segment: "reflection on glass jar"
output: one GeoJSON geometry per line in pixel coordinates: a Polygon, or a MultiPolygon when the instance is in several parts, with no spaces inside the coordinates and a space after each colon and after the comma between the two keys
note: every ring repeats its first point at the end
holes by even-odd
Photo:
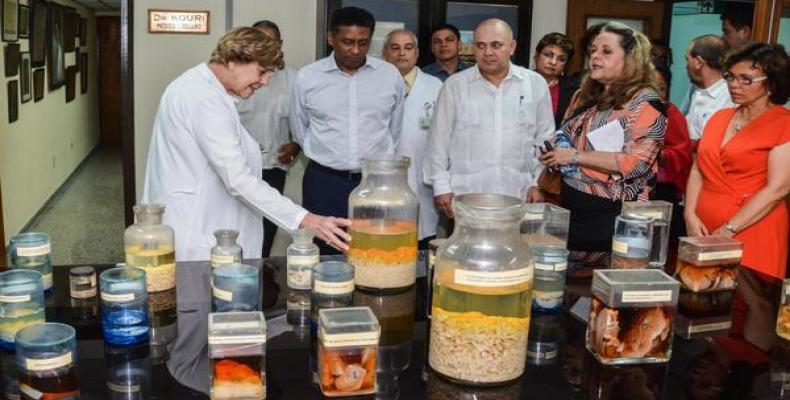
{"type": "MultiPolygon", "coordinates": [[[[378,320],[381,327],[381,335],[379,345],[379,351],[378,372],[394,373],[395,377],[385,376],[386,382],[397,382],[397,373],[407,369],[410,362],[414,327],[414,318],[416,291],[414,285],[407,292],[389,295],[375,295],[358,291],[354,292],[354,306],[369,306],[378,320]]],[[[392,394],[390,390],[384,390],[384,392],[392,394]]]]}
{"type": "Polygon", "coordinates": [[[438,374],[432,371],[427,372],[426,391],[425,400],[514,400],[521,399],[522,387],[522,381],[520,380],[504,386],[490,387],[474,387],[456,384],[448,381],[438,374]]]}
{"type": "Polygon", "coordinates": [[[583,386],[589,400],[640,399],[662,399],[668,370],[668,364],[652,364],[619,366],[603,365],[589,353],[586,353],[583,371],[583,386]]]}
{"type": "Polygon", "coordinates": [[[678,312],[675,322],[675,331],[678,335],[687,339],[695,337],[721,333],[730,329],[732,322],[732,309],[734,297],[734,291],[723,291],[704,293],[697,293],[680,289],[678,312]]]}
{"type": "Polygon", "coordinates": [[[362,160],[362,182],[349,196],[349,217],[353,222],[349,230],[352,240],[347,254],[348,262],[355,267],[355,283],[358,288],[376,291],[396,291],[413,285],[416,279],[418,198],[408,185],[407,174],[410,161],[407,157],[382,156],[362,160]]]}
{"type": "Polygon", "coordinates": [[[143,344],[130,347],[122,347],[109,345],[105,346],[105,354],[107,362],[107,375],[106,380],[108,397],[113,400],[141,400],[150,398],[150,380],[149,345],[143,344]]]}
{"type": "Polygon", "coordinates": [[[562,333],[562,328],[561,324],[562,316],[558,314],[549,314],[541,315],[537,314],[532,317],[529,333],[529,339],[527,353],[527,360],[529,364],[538,366],[543,365],[552,365],[557,362],[558,355],[562,333]]]}
{"type": "Polygon", "coordinates": [[[784,399],[790,397],[790,341],[781,339],[776,341],[774,348],[772,350],[770,368],[770,386],[771,392],[777,395],[777,398],[784,399]]]}
{"type": "Polygon", "coordinates": [[[311,299],[311,294],[309,290],[300,290],[288,289],[287,293],[287,321],[289,325],[298,326],[307,326],[310,321],[311,299]]]}
{"type": "Polygon", "coordinates": [[[0,369],[2,382],[1,382],[3,389],[2,394],[6,400],[13,400],[20,399],[19,384],[19,378],[17,368],[16,366],[14,353],[3,350],[0,350],[0,369]]]}
{"type": "Polygon", "coordinates": [[[76,321],[87,321],[96,318],[99,314],[99,300],[98,296],[84,299],[72,298],[69,299],[69,313],[71,318],[76,321]]]}
{"type": "Polygon", "coordinates": [[[150,338],[150,342],[151,346],[164,345],[171,343],[176,339],[177,333],[177,325],[176,288],[166,291],[149,294],[148,298],[149,314],[149,319],[151,323],[150,338]]]}
{"type": "Polygon", "coordinates": [[[513,197],[490,194],[463,194],[453,198],[453,208],[456,218],[455,230],[437,256],[430,329],[429,360],[430,368],[448,378],[465,384],[488,385],[502,384],[519,378],[524,372],[529,324],[533,271],[527,246],[520,239],[518,226],[523,214],[522,201],[513,197]]]}

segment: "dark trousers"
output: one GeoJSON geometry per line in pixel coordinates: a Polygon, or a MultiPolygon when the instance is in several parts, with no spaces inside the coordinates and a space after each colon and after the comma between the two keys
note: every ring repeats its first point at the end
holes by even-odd
{"type": "MultiPolygon", "coordinates": [[[[312,213],[325,216],[330,216],[348,218],[348,199],[351,192],[359,185],[361,178],[359,174],[352,174],[335,171],[319,165],[311,160],[306,168],[303,180],[303,207],[312,213]]],[[[328,255],[341,254],[322,240],[317,239],[315,241],[322,255],[328,255]]]]}
{"type": "MultiPolygon", "coordinates": [[[[282,194],[285,185],[286,175],[286,171],[278,168],[273,168],[271,169],[264,169],[262,173],[262,177],[265,182],[277,190],[282,194]]],[[[269,257],[277,230],[277,226],[266,218],[263,219],[264,234],[264,238],[262,251],[263,257],[269,257]]]]}

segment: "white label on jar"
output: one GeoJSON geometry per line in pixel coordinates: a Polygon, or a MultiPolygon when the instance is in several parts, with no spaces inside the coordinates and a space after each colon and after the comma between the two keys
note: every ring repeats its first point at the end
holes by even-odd
{"type": "Polygon", "coordinates": [[[563,262],[554,264],[547,264],[535,262],[534,267],[539,270],[552,271],[558,271],[556,272],[565,271],[567,268],[567,262],[563,262]]]}
{"type": "Polygon", "coordinates": [[[53,283],[53,277],[52,273],[49,273],[42,276],[42,281],[44,289],[48,289],[52,287],[53,283]]]}
{"type": "MultiPolygon", "coordinates": [[[[243,336],[211,336],[208,338],[208,342],[210,345],[233,344],[239,344],[260,345],[266,342],[266,335],[245,335],[243,336]]],[[[256,322],[256,326],[258,325],[256,322]]]]}
{"type": "Polygon", "coordinates": [[[534,295],[535,299],[541,301],[561,299],[563,296],[564,291],[539,291],[535,290],[534,295]]]}
{"type": "Polygon", "coordinates": [[[287,272],[287,283],[288,287],[295,289],[305,290],[310,289],[312,276],[312,269],[308,268],[300,269],[295,269],[298,267],[296,266],[289,265],[287,272]]]}
{"type": "Polygon", "coordinates": [[[498,287],[515,285],[525,283],[532,279],[532,271],[528,268],[504,271],[475,271],[455,269],[454,283],[458,284],[481,287],[498,287]]]}
{"type": "Polygon", "coordinates": [[[91,287],[96,285],[95,279],[95,275],[91,275],[89,276],[80,276],[72,277],[71,279],[71,283],[76,285],[90,283],[91,287]]]}
{"type": "Polygon", "coordinates": [[[689,326],[688,333],[690,334],[704,332],[717,331],[722,330],[726,330],[731,328],[732,322],[730,321],[723,321],[725,322],[712,323],[708,324],[696,325],[689,326]]]}
{"type": "Polygon", "coordinates": [[[622,292],[622,303],[628,303],[653,302],[669,302],[672,298],[672,290],[644,290],[642,291],[626,291],[622,292]]]}
{"type": "Polygon", "coordinates": [[[212,286],[212,292],[213,296],[221,300],[227,301],[228,302],[232,302],[233,300],[233,293],[230,291],[225,290],[218,288],[213,285],[212,286]]]}
{"type": "Polygon", "coordinates": [[[287,267],[292,268],[290,267],[303,266],[307,266],[311,267],[319,263],[320,259],[318,255],[300,256],[296,255],[288,255],[287,258],[287,267]]]}
{"type": "Polygon", "coordinates": [[[98,293],[95,287],[92,288],[83,290],[72,290],[70,296],[71,294],[71,297],[80,299],[89,298],[94,296],[98,293]]]}
{"type": "Polygon", "coordinates": [[[623,241],[616,240],[612,240],[612,250],[615,252],[623,254],[627,254],[628,250],[628,243],[623,241]]]}
{"type": "Polygon", "coordinates": [[[325,330],[322,328],[320,338],[322,344],[326,347],[357,346],[377,345],[379,341],[379,331],[373,331],[357,333],[327,334],[325,330]]]}
{"type": "Polygon", "coordinates": [[[25,295],[18,295],[14,296],[8,295],[0,295],[0,303],[20,303],[27,302],[31,300],[31,296],[29,294],[25,295]]]}
{"type": "Polygon", "coordinates": [[[287,304],[287,310],[292,311],[303,311],[310,310],[311,307],[309,303],[294,302],[288,301],[287,304]]]}
{"type": "Polygon", "coordinates": [[[531,213],[527,212],[529,213],[525,213],[523,220],[530,221],[543,220],[543,213],[531,213]]]}
{"type": "Polygon", "coordinates": [[[741,258],[743,251],[740,249],[738,250],[720,251],[716,252],[704,253],[700,253],[698,256],[698,261],[710,261],[726,259],[741,258]]]}
{"type": "Polygon", "coordinates": [[[29,397],[33,399],[42,399],[44,394],[41,392],[24,383],[20,383],[19,386],[19,390],[23,393],[27,395],[29,397]]]}
{"type": "Polygon", "coordinates": [[[101,295],[101,299],[108,302],[126,302],[131,301],[135,299],[134,293],[118,294],[113,294],[102,292],[101,295]]]}
{"type": "Polygon", "coordinates": [[[316,293],[330,295],[340,295],[352,293],[354,289],[354,281],[352,280],[347,281],[343,282],[330,282],[315,280],[313,290],[316,293]]]}
{"type": "Polygon", "coordinates": [[[40,256],[47,255],[51,253],[51,247],[50,242],[42,245],[31,247],[17,247],[16,250],[17,256],[22,257],[27,257],[40,256]]]}
{"type": "Polygon", "coordinates": [[[213,268],[214,267],[220,266],[226,264],[230,264],[236,262],[236,261],[233,255],[223,255],[211,254],[210,261],[210,262],[213,268]]]}
{"type": "Polygon", "coordinates": [[[25,368],[30,371],[46,371],[70,365],[73,361],[71,352],[68,352],[60,356],[46,359],[37,359],[25,358],[25,368]]]}
{"type": "Polygon", "coordinates": [[[643,211],[641,210],[638,210],[634,211],[630,211],[628,212],[632,212],[637,215],[645,217],[652,218],[655,220],[662,221],[665,219],[664,214],[663,212],[654,210],[647,210],[643,211]]]}

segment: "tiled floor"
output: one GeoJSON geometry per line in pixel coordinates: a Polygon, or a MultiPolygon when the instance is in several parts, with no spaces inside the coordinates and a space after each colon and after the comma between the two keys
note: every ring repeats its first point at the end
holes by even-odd
{"type": "Polygon", "coordinates": [[[120,149],[99,147],[89,157],[65,183],[30,224],[26,231],[44,232],[51,235],[53,264],[57,265],[101,263],[115,263],[123,261],[123,236],[124,230],[122,160],[120,149]]]}

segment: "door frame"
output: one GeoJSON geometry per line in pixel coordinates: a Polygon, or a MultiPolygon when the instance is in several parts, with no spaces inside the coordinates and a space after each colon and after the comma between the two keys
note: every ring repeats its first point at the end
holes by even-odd
{"type": "Polygon", "coordinates": [[[0,269],[5,268],[6,266],[6,249],[4,231],[3,211],[2,202],[2,193],[1,182],[0,184],[0,269]]]}
{"type": "Polygon", "coordinates": [[[134,220],[132,209],[136,202],[135,157],[134,100],[133,46],[133,0],[122,0],[121,5],[120,30],[121,76],[121,134],[124,206],[125,226],[131,225],[134,220]]]}

